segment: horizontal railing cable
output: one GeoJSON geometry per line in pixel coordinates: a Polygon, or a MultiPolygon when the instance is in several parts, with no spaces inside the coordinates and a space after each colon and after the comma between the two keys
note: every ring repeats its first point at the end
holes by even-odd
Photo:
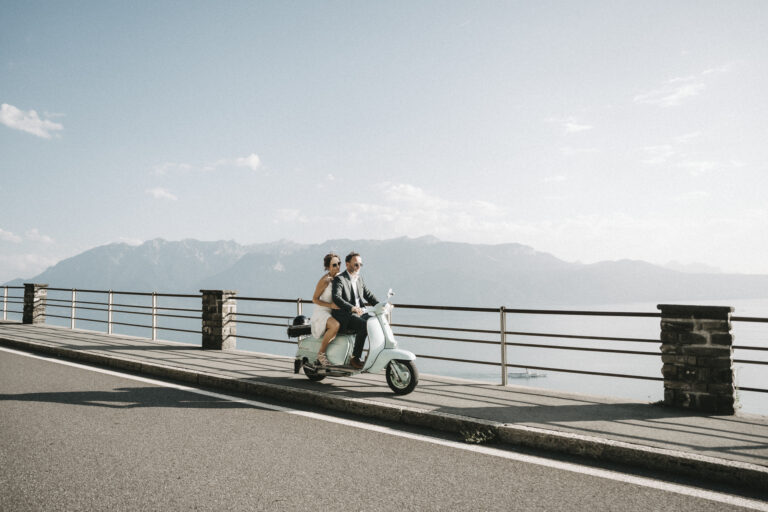
{"type": "Polygon", "coordinates": [[[505,331],[505,334],[519,336],[542,337],[552,338],[577,339],[603,341],[614,341],[640,343],[647,343],[660,344],[659,340],[644,338],[629,338],[583,335],[571,335],[555,333],[516,332],[514,331],[505,331]]]}
{"type": "Polygon", "coordinates": [[[278,319],[289,320],[293,318],[293,317],[282,315],[274,315],[258,314],[246,313],[238,312],[237,315],[239,317],[251,317],[270,318],[274,318],[278,319]]]}
{"type": "Polygon", "coordinates": [[[296,342],[291,340],[289,341],[278,339],[258,337],[248,336],[238,334],[237,337],[239,340],[240,338],[245,339],[257,341],[263,341],[279,343],[286,344],[295,344],[296,342]]]}
{"type": "Polygon", "coordinates": [[[269,326],[280,327],[285,327],[285,325],[283,324],[272,323],[266,322],[262,322],[246,321],[238,319],[237,322],[238,324],[257,325],[269,326]]]}
{"type": "Polygon", "coordinates": [[[740,322],[749,322],[768,323],[768,318],[762,317],[748,317],[735,316],[731,317],[732,322],[733,321],[740,322]]]}
{"type": "Polygon", "coordinates": [[[426,339],[442,341],[452,341],[483,344],[500,345],[500,341],[486,340],[480,340],[468,338],[459,338],[439,336],[418,335],[414,334],[400,333],[396,333],[395,332],[396,336],[403,337],[419,339],[426,339]]]}

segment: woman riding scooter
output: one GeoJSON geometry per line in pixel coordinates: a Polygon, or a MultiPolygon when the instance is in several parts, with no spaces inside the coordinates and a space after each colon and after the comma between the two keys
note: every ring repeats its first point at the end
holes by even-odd
{"type": "Polygon", "coordinates": [[[315,305],[310,321],[312,336],[323,339],[316,359],[319,365],[325,367],[330,364],[325,353],[328,345],[335,337],[339,330],[340,324],[332,315],[332,309],[338,309],[337,305],[332,302],[332,284],[334,277],[340,272],[340,257],[332,252],[324,256],[324,267],[327,273],[322,276],[318,282],[312,300],[315,305]]]}

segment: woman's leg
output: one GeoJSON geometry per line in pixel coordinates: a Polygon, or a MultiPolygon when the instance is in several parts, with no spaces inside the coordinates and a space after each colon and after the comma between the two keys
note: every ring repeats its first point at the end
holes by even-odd
{"type": "Polygon", "coordinates": [[[327,320],[326,327],[326,331],[323,337],[321,344],[318,355],[321,354],[325,354],[327,347],[330,343],[336,336],[339,330],[340,325],[338,321],[332,317],[327,320]]]}

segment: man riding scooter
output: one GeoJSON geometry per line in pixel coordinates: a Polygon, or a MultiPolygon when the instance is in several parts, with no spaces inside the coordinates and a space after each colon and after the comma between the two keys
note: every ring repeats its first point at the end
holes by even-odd
{"type": "Polygon", "coordinates": [[[364,363],[360,360],[367,335],[367,321],[370,316],[363,309],[364,301],[375,306],[379,301],[375,296],[365,285],[360,273],[363,264],[361,256],[357,252],[352,252],[345,257],[346,271],[335,276],[332,285],[332,300],[340,308],[333,310],[331,314],[340,324],[339,332],[353,331],[356,335],[350,366],[356,369],[363,369],[364,363]]]}

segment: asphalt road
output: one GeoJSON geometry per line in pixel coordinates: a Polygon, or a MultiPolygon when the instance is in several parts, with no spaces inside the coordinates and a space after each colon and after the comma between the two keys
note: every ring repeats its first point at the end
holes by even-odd
{"type": "Polygon", "coordinates": [[[350,425],[262,407],[138,380],[130,376],[117,376],[0,350],[0,511],[51,510],[325,510],[618,510],[622,511],[675,510],[718,511],[743,510],[744,501],[714,500],[514,459],[514,452],[499,449],[480,452],[350,425]]]}

